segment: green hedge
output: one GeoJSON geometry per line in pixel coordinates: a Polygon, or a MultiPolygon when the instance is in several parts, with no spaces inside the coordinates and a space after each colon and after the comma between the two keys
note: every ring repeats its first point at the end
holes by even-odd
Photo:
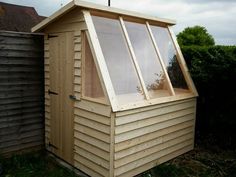
{"type": "Polygon", "coordinates": [[[198,137],[197,138],[198,142],[204,141],[204,139],[209,138],[206,140],[210,143],[214,143],[222,147],[231,148],[236,146],[236,46],[214,46],[210,47],[188,46],[182,46],[182,51],[189,69],[194,82],[198,91],[199,95],[197,109],[197,124],[196,129],[198,137]]]}

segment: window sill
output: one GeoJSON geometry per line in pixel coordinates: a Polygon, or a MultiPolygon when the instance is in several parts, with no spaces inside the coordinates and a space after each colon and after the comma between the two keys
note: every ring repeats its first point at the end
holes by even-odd
{"type": "Polygon", "coordinates": [[[188,99],[198,97],[195,94],[187,92],[188,93],[184,93],[178,94],[174,96],[163,97],[150,99],[151,100],[143,100],[127,104],[123,104],[120,106],[119,106],[117,110],[112,110],[115,112],[123,111],[143,107],[154,105],[170,102],[172,102],[180,100],[188,99]]]}

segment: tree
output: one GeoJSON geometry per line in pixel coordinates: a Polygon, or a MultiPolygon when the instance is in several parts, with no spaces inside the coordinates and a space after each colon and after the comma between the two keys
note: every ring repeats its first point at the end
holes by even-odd
{"type": "Polygon", "coordinates": [[[214,38],[208,33],[205,27],[199,26],[196,26],[192,27],[188,27],[184,29],[185,30],[181,32],[177,35],[177,39],[181,47],[182,46],[194,46],[192,45],[199,46],[214,46],[215,44],[214,38]]]}

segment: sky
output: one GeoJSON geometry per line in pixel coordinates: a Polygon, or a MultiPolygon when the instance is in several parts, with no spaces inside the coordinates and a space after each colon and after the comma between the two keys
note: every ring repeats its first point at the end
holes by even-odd
{"type": "MultiPolygon", "coordinates": [[[[208,31],[214,38],[217,45],[236,45],[236,0],[167,0],[111,0],[111,6],[122,9],[135,11],[146,14],[163,18],[168,18],[176,20],[177,24],[173,28],[175,34],[177,34],[187,27],[191,27],[197,25],[204,26],[208,31]]],[[[30,6],[35,7],[39,15],[49,16],[53,13],[58,10],[63,6],[70,2],[72,0],[0,0],[2,2],[30,6]]],[[[108,0],[84,0],[91,2],[99,4],[106,5],[108,0]]]]}

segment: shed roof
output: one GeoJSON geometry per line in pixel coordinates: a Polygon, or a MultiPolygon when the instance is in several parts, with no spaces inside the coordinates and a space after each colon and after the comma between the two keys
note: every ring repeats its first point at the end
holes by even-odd
{"type": "Polygon", "coordinates": [[[173,20],[151,16],[136,12],[124,10],[122,9],[112,7],[100,5],[92,3],[79,0],[73,0],[73,1],[69,3],[65,6],[53,14],[49,17],[44,20],[40,23],[32,28],[32,32],[38,32],[57,19],[68,12],[76,7],[81,7],[86,9],[90,9],[108,12],[117,14],[129,16],[138,18],[152,20],[152,21],[156,21],[168,24],[169,25],[173,25],[177,23],[173,20]]]}
{"type": "Polygon", "coordinates": [[[25,32],[31,32],[31,28],[38,23],[42,21],[46,17],[39,16],[34,8],[32,7],[23,6],[11,4],[0,2],[0,30],[12,31],[25,32]]]}

